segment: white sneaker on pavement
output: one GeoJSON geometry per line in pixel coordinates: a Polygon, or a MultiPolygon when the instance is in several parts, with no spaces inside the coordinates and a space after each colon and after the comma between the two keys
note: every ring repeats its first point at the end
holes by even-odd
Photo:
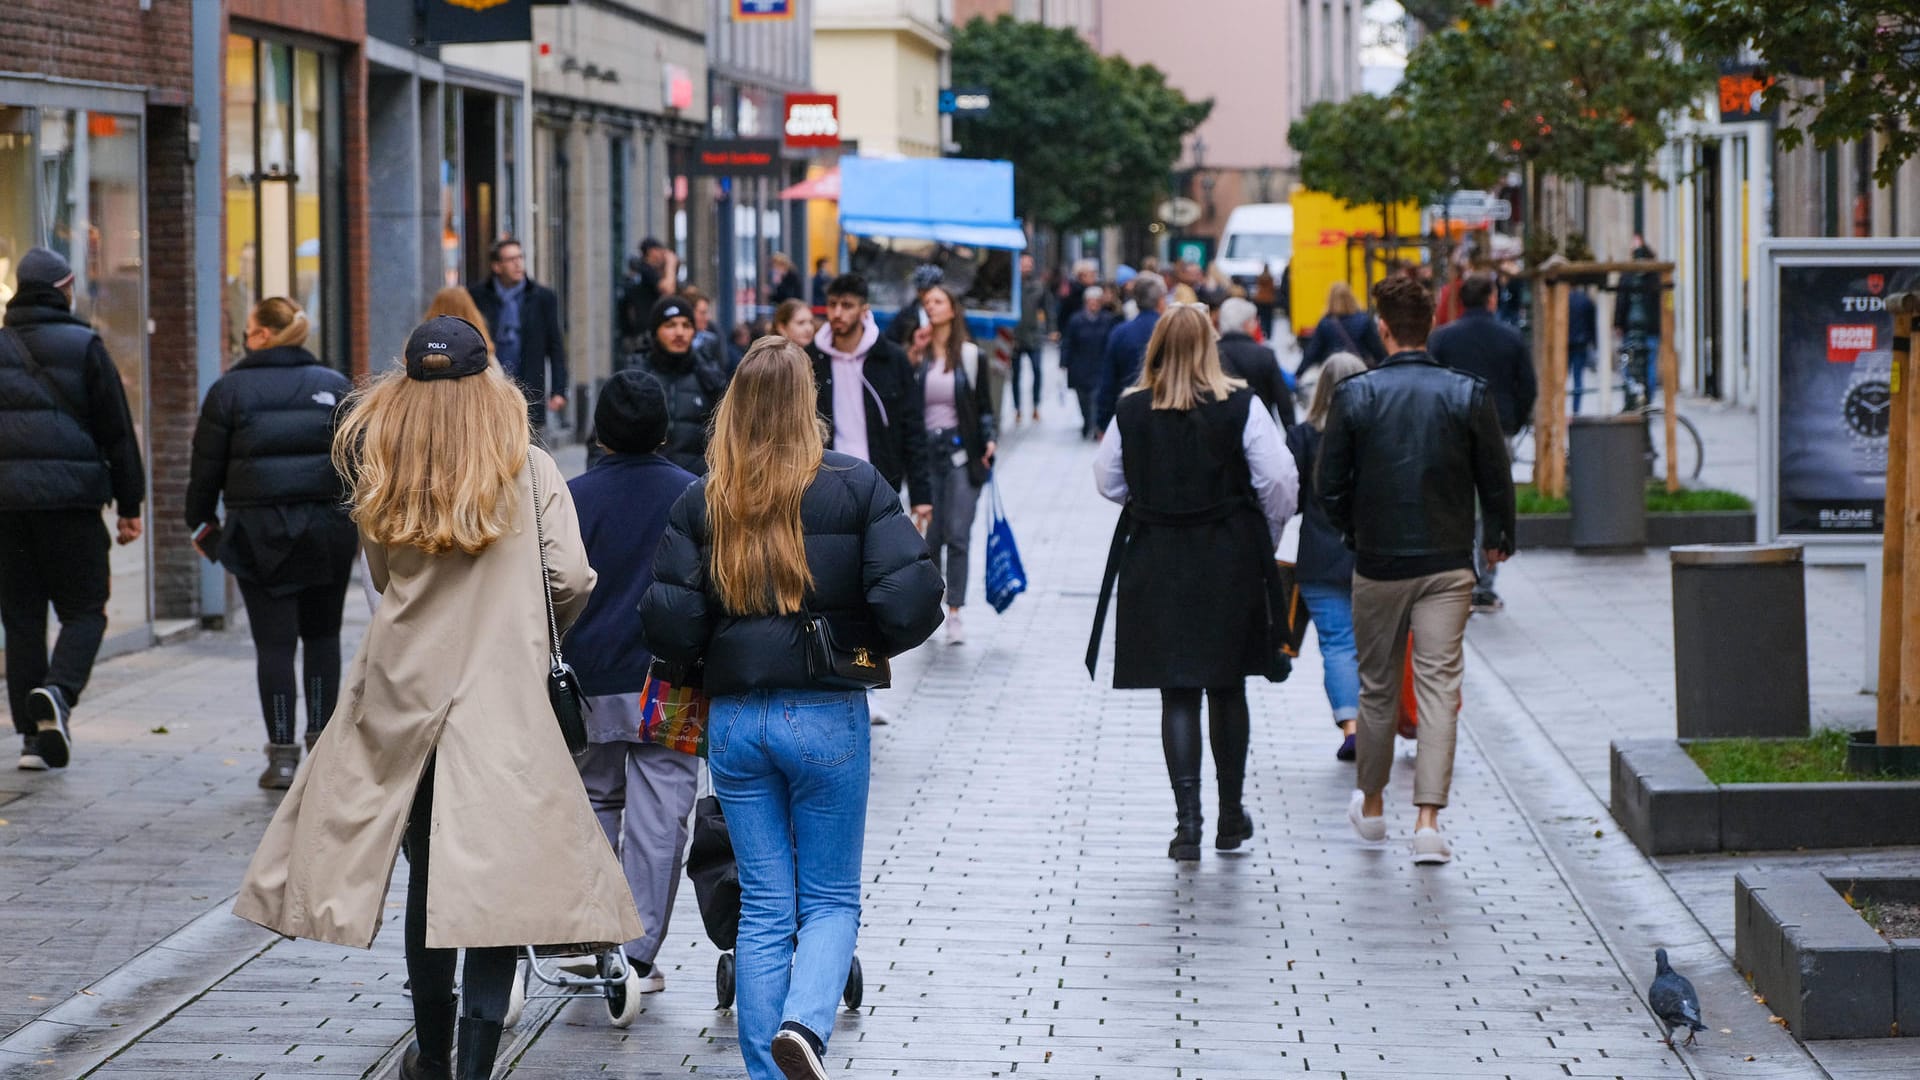
{"type": "Polygon", "coordinates": [[[1444,835],[1435,828],[1417,829],[1412,838],[1413,862],[1417,865],[1438,865],[1450,862],[1453,854],[1449,843],[1444,835]]]}
{"type": "Polygon", "coordinates": [[[647,965],[629,958],[627,962],[639,971],[638,992],[642,994],[656,993],[664,990],[665,984],[664,976],[657,964],[647,965]]]}
{"type": "Polygon", "coordinates": [[[1348,819],[1361,839],[1370,844],[1377,844],[1385,840],[1387,828],[1383,815],[1369,817],[1363,814],[1364,794],[1356,789],[1352,794],[1348,811],[1348,819]]]}
{"type": "Polygon", "coordinates": [[[950,610],[945,621],[946,639],[947,645],[956,646],[965,644],[965,630],[961,615],[958,610],[950,610]]]}

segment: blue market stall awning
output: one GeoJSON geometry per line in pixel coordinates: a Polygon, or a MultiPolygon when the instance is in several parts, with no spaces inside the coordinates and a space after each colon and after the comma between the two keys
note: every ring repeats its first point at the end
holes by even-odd
{"type": "Polygon", "coordinates": [[[925,239],[947,243],[1018,250],[1027,246],[1021,223],[1013,214],[1013,168],[1010,162],[972,159],[880,159],[855,157],[841,160],[841,228],[849,234],[925,239]]]}

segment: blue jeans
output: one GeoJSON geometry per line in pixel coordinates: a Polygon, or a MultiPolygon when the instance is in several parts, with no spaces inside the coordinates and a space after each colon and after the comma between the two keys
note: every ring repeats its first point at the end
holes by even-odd
{"type": "Polygon", "coordinates": [[[866,694],[781,689],[713,697],[709,723],[709,761],[714,790],[727,820],[743,894],[736,951],[737,1025],[743,1057],[751,1080],[782,1080],[771,1054],[771,1041],[783,1022],[795,1021],[827,1041],[853,958],[860,917],[861,865],[870,768],[870,734],[866,694]]]}
{"type": "Polygon", "coordinates": [[[1594,349],[1592,345],[1569,346],[1569,369],[1572,385],[1572,411],[1576,414],[1580,413],[1582,401],[1585,391],[1584,383],[1586,373],[1594,367],[1594,349]]]}
{"type": "Polygon", "coordinates": [[[1353,620],[1351,586],[1301,582],[1300,591],[1314,627],[1322,656],[1324,685],[1336,725],[1358,718],[1360,686],[1353,620]]]}

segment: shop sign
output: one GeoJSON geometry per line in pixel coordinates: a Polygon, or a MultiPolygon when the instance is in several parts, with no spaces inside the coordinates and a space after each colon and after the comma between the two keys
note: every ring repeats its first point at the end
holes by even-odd
{"type": "Polygon", "coordinates": [[[779,179],[783,172],[780,140],[771,138],[737,138],[733,139],[703,139],[695,144],[688,173],[697,176],[743,177],[763,176],[779,179]]]}
{"type": "Polygon", "coordinates": [[[1776,259],[1771,272],[1771,357],[1767,357],[1773,402],[1763,413],[1774,451],[1763,472],[1771,472],[1772,512],[1762,528],[1773,535],[1877,543],[1884,521],[1889,426],[1898,388],[1892,318],[1885,307],[1887,295],[1920,287],[1920,255],[1909,245],[1906,252],[1880,252],[1871,257],[1828,255],[1776,259]]]}
{"type": "Polygon", "coordinates": [[[991,103],[990,92],[984,89],[972,88],[946,88],[939,91],[938,110],[941,115],[979,115],[990,111],[991,103]]]}
{"type": "Polygon", "coordinates": [[[694,84],[687,70],[675,64],[664,64],[662,68],[663,100],[666,108],[677,110],[687,110],[693,107],[694,84]]]}
{"type": "Polygon", "coordinates": [[[1761,121],[1771,119],[1772,113],[1763,103],[1764,92],[1776,81],[1752,65],[1723,65],[1718,80],[1718,113],[1720,122],[1727,123],[1761,121]]]}
{"type": "Polygon", "coordinates": [[[737,21],[764,21],[789,20],[794,17],[793,0],[731,0],[732,20],[737,21]]]}
{"type": "Polygon", "coordinates": [[[531,40],[531,0],[424,0],[424,27],[426,41],[434,44],[531,40]]]}
{"type": "Polygon", "coordinates": [[[793,148],[834,148],[840,143],[840,127],[837,115],[837,96],[824,94],[789,94],[785,96],[783,133],[786,146],[793,148]]]}

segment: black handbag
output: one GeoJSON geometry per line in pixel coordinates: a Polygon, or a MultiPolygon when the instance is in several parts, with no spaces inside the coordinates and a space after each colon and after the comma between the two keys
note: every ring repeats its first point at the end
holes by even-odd
{"type": "Polygon", "coordinates": [[[584,716],[590,706],[575,674],[562,655],[551,590],[550,575],[544,548],[544,532],[541,517],[542,499],[532,451],[528,451],[528,466],[533,495],[533,513],[542,574],[543,594],[549,627],[550,669],[547,678],[547,691],[552,710],[570,754],[578,756],[586,752],[589,742],[584,716]]]}
{"type": "Polygon", "coordinates": [[[813,613],[804,613],[802,624],[809,678],[815,686],[828,689],[862,691],[889,687],[891,682],[890,659],[865,647],[843,648],[835,642],[830,625],[824,617],[813,613]]]}

